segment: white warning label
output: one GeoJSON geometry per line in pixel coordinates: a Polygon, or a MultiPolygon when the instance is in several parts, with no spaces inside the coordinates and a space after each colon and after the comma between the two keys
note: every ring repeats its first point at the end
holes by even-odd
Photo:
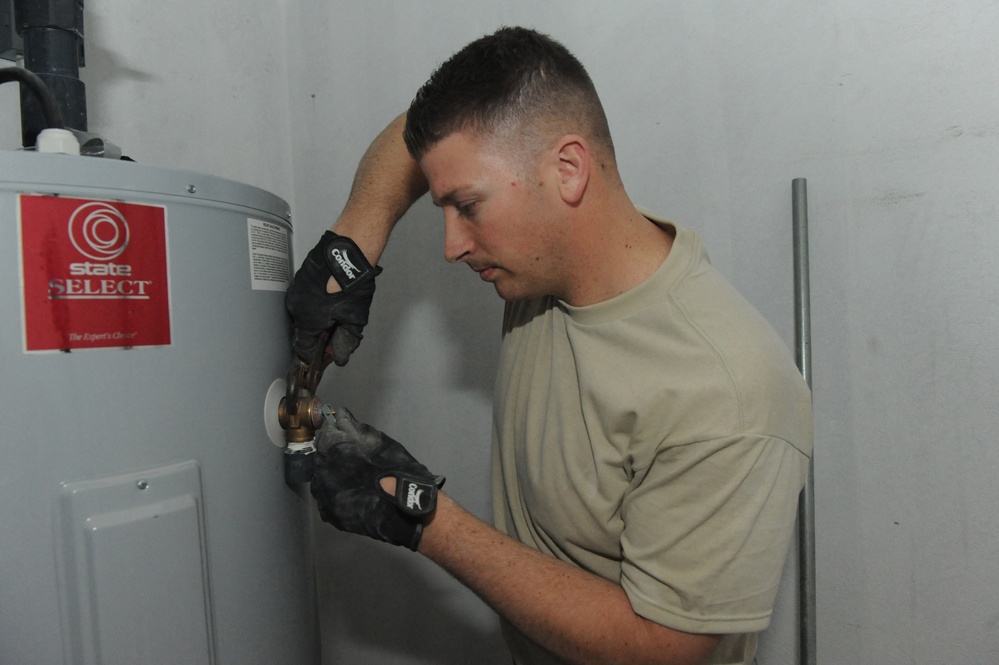
{"type": "Polygon", "coordinates": [[[290,235],[288,230],[281,225],[254,219],[248,217],[249,254],[251,270],[251,289],[256,290],[283,291],[289,287],[292,277],[290,255],[290,235]]]}

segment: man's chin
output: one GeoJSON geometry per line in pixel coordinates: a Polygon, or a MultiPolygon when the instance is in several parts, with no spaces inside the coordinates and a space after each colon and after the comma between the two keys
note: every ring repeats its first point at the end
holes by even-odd
{"type": "Polygon", "coordinates": [[[536,293],[523,289],[517,289],[508,284],[503,284],[499,282],[493,282],[494,289],[499,297],[506,302],[515,302],[543,297],[546,294],[536,293]]]}
{"type": "Polygon", "coordinates": [[[513,292],[508,288],[506,288],[498,282],[493,282],[492,284],[497,295],[503,300],[507,302],[513,302],[524,299],[523,295],[513,292]]]}

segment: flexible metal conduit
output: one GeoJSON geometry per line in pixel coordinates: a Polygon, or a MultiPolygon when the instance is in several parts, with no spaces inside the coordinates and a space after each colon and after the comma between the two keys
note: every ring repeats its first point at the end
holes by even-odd
{"type": "MultiPolygon", "coordinates": [[[[816,601],[814,503],[814,452],[801,494],[798,511],[799,533],[799,600],[800,622],[799,631],[800,665],[816,665],[816,601]]],[[[798,366],[810,390],[812,386],[808,239],[807,198],[806,181],[803,177],[792,180],[792,206],[796,356],[798,366]]]]}

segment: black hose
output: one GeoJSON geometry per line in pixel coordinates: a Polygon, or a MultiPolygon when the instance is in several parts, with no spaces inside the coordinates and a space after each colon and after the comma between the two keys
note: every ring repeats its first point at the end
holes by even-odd
{"type": "Polygon", "coordinates": [[[19,67],[9,67],[0,69],[0,84],[12,81],[20,82],[32,91],[41,105],[48,128],[65,129],[64,122],[57,101],[49,89],[39,76],[29,70],[19,67]]]}

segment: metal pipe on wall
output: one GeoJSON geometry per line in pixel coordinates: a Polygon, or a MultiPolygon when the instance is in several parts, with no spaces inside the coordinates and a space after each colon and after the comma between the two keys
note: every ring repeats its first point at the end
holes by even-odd
{"type": "MultiPolygon", "coordinates": [[[[800,622],[799,629],[800,665],[816,665],[816,608],[814,500],[814,452],[801,494],[798,512],[799,534],[799,602],[800,622]]],[[[810,313],[810,298],[808,242],[807,193],[805,178],[797,178],[792,181],[792,212],[795,314],[795,351],[797,364],[809,388],[812,386],[810,313]]]]}

